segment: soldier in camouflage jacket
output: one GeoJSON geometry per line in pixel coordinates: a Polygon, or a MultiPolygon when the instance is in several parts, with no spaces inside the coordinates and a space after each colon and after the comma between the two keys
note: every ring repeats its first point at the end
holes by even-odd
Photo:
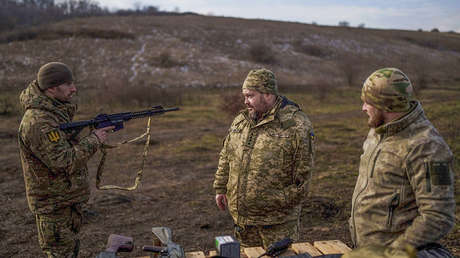
{"type": "Polygon", "coordinates": [[[37,225],[40,245],[45,254],[51,257],[76,257],[79,249],[78,233],[81,225],[81,205],[88,201],[90,191],[88,181],[87,161],[95,153],[106,138],[106,131],[112,128],[105,128],[96,130],[88,136],[81,138],[70,138],[69,134],[59,130],[59,124],[72,121],[77,106],[69,102],[76,90],[70,69],[63,63],[53,62],[40,67],[37,78],[20,94],[20,101],[25,111],[19,128],[18,139],[28,202],[30,210],[35,214],[37,225]]]}
{"type": "Polygon", "coordinates": [[[223,210],[227,204],[235,225],[235,235],[243,246],[266,246],[285,237],[298,238],[299,220],[301,204],[307,197],[308,187],[312,175],[313,159],[313,131],[311,123],[308,118],[295,103],[282,96],[278,96],[276,81],[273,73],[267,69],[251,70],[243,85],[243,93],[248,109],[240,113],[234,120],[225,139],[215,177],[214,185],[217,205],[223,210]],[[264,98],[269,101],[253,102],[256,98],[264,98]]]}
{"type": "Polygon", "coordinates": [[[420,103],[413,98],[412,84],[404,73],[394,68],[386,68],[375,71],[365,82],[362,90],[363,110],[368,114],[370,130],[363,147],[359,170],[359,175],[353,195],[350,227],[353,243],[358,247],[377,244],[402,249],[409,245],[419,249],[418,257],[451,257],[448,251],[436,243],[452,229],[455,219],[454,182],[453,175],[453,154],[438,132],[426,117],[420,103]]]}

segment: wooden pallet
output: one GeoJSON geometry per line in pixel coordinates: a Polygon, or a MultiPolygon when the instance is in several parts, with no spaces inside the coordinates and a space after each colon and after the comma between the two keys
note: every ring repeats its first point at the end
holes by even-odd
{"type": "MultiPolygon", "coordinates": [[[[290,256],[298,254],[307,253],[312,256],[317,256],[325,254],[342,254],[351,251],[351,248],[350,248],[340,240],[330,240],[326,241],[316,241],[312,244],[306,242],[298,243],[293,243],[289,249],[285,252],[279,256],[290,256]]],[[[256,258],[266,252],[262,247],[250,247],[248,248],[242,248],[241,253],[241,258],[256,258]]],[[[201,251],[189,252],[185,253],[187,258],[208,258],[217,255],[217,251],[211,250],[208,255],[201,251]]],[[[269,256],[264,256],[262,257],[266,258],[269,256]]]]}

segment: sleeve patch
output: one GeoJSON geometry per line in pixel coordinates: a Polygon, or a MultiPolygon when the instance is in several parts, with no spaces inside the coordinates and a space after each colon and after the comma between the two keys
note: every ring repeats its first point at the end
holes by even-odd
{"type": "Polygon", "coordinates": [[[449,163],[447,162],[429,162],[428,167],[432,185],[450,185],[452,184],[451,180],[451,176],[449,172],[449,163]]]}
{"type": "Polygon", "coordinates": [[[51,131],[47,133],[46,134],[47,137],[49,141],[53,143],[57,143],[60,139],[60,135],[58,131],[56,130],[52,130],[54,131],[51,131]]]}

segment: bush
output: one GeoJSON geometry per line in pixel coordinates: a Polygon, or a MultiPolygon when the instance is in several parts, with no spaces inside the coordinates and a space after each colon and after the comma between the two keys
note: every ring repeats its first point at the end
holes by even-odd
{"type": "Polygon", "coordinates": [[[234,116],[243,109],[245,108],[244,101],[244,99],[241,93],[241,91],[237,90],[231,90],[233,91],[228,91],[220,94],[220,102],[219,109],[230,116],[234,116]]]}
{"type": "MultiPolygon", "coordinates": [[[[163,88],[159,85],[148,84],[143,81],[140,81],[135,84],[130,83],[128,79],[121,75],[114,75],[107,78],[101,79],[99,83],[102,87],[92,94],[92,96],[86,96],[93,101],[85,101],[85,104],[92,106],[96,106],[100,107],[102,105],[111,107],[109,108],[120,107],[124,108],[129,107],[130,109],[138,107],[143,108],[141,107],[147,108],[156,105],[170,106],[182,104],[183,94],[183,89],[175,88],[163,88]]],[[[94,109],[96,107],[89,107],[94,109]]]]}
{"type": "Polygon", "coordinates": [[[347,21],[340,21],[338,24],[339,26],[344,27],[349,27],[350,25],[351,24],[347,21]]]}
{"type": "Polygon", "coordinates": [[[351,87],[357,84],[360,88],[361,86],[361,82],[360,77],[363,71],[363,66],[366,62],[364,61],[362,57],[355,55],[351,53],[345,53],[338,56],[338,62],[337,64],[339,68],[343,73],[345,79],[346,85],[344,86],[348,86],[351,87]]]}
{"type": "Polygon", "coordinates": [[[308,55],[322,58],[327,56],[331,53],[325,48],[323,48],[319,46],[311,44],[304,44],[302,40],[298,40],[294,42],[294,49],[298,52],[300,52],[308,55]]]}
{"type": "Polygon", "coordinates": [[[152,66],[153,65],[159,67],[165,68],[169,68],[182,65],[183,64],[179,62],[173,59],[173,58],[168,50],[161,52],[159,56],[155,58],[154,58],[152,66]]]}
{"type": "Polygon", "coordinates": [[[249,55],[251,60],[260,63],[267,64],[271,64],[276,63],[276,58],[274,53],[272,49],[268,46],[262,42],[258,42],[250,47],[249,50],[249,55]]]}
{"type": "Polygon", "coordinates": [[[20,113],[19,101],[17,97],[18,96],[12,97],[14,96],[2,95],[0,97],[0,115],[16,115],[20,113]]]}
{"type": "Polygon", "coordinates": [[[44,40],[53,40],[67,38],[71,37],[84,38],[116,39],[135,39],[135,35],[131,33],[127,32],[112,30],[91,29],[83,28],[74,31],[66,30],[55,30],[43,29],[27,29],[8,33],[0,37],[0,43],[8,43],[16,41],[24,41],[37,39],[44,40]]]}

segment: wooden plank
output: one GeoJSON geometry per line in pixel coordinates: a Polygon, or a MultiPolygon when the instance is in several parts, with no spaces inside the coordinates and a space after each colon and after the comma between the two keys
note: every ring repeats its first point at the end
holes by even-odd
{"type": "Polygon", "coordinates": [[[213,250],[209,251],[208,257],[217,256],[218,254],[216,250],[213,250]]]}
{"type": "Polygon", "coordinates": [[[314,242],[314,246],[324,254],[342,254],[351,251],[351,250],[352,249],[345,245],[342,241],[338,240],[331,240],[327,241],[316,241],[314,242]]]}
{"type": "MultiPolygon", "coordinates": [[[[210,252],[209,250],[209,253],[207,257],[217,256],[218,254],[219,253],[215,250],[211,250],[210,252]]],[[[248,258],[246,254],[245,254],[242,249],[240,252],[240,258],[248,258]]]]}
{"type": "MultiPolygon", "coordinates": [[[[249,258],[256,258],[265,253],[265,250],[261,247],[250,247],[248,248],[244,248],[244,252],[247,256],[249,258]]],[[[267,256],[262,256],[265,257],[269,257],[267,256]]]]}
{"type": "Polygon", "coordinates": [[[293,247],[289,248],[284,252],[279,255],[281,256],[294,256],[298,254],[291,248],[293,247]]]}
{"type": "Polygon", "coordinates": [[[201,251],[197,251],[195,252],[189,252],[185,253],[186,258],[206,258],[205,254],[203,254],[205,253],[201,251]]]}
{"type": "Polygon", "coordinates": [[[324,254],[319,251],[319,250],[309,243],[305,242],[301,243],[293,243],[291,247],[297,254],[307,253],[312,256],[318,256],[324,254]]]}

